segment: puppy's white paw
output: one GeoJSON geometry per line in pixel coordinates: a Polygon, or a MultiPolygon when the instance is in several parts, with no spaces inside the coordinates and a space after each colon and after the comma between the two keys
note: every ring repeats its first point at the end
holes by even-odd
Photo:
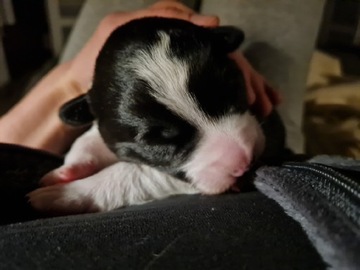
{"type": "Polygon", "coordinates": [[[81,183],[87,181],[85,180],[78,181],[66,184],[49,186],[40,188],[35,190],[31,192],[27,195],[32,206],[37,210],[43,212],[47,212],[63,214],[74,214],[83,213],[103,211],[102,207],[98,204],[94,195],[91,191],[91,187],[86,183],[81,183]]]}
{"type": "Polygon", "coordinates": [[[41,185],[47,186],[66,183],[85,178],[90,176],[98,172],[101,168],[94,162],[85,162],[74,164],[66,164],[56,169],[51,171],[42,177],[40,181],[41,185]]]}

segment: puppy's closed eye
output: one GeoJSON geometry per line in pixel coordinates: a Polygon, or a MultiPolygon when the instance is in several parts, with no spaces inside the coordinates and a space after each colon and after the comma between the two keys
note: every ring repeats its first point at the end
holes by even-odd
{"type": "Polygon", "coordinates": [[[180,134],[180,130],[177,128],[173,126],[155,126],[150,128],[148,132],[144,134],[144,140],[148,141],[150,143],[162,144],[166,144],[170,143],[174,141],[178,138],[180,134]]]}

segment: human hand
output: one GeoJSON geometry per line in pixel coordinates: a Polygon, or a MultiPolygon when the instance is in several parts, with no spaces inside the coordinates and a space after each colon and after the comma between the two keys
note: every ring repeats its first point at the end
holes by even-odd
{"type": "Polygon", "coordinates": [[[247,60],[242,53],[237,52],[230,54],[230,58],[234,60],[242,71],[244,78],[246,86],[247,93],[248,103],[252,112],[261,117],[265,117],[269,115],[274,108],[281,103],[282,99],[280,94],[273,88],[267,83],[263,76],[258,73],[251,65],[247,60]]]}
{"type": "Polygon", "coordinates": [[[73,82],[72,84],[77,95],[87,92],[93,76],[95,63],[97,56],[109,35],[118,27],[132,20],[147,17],[160,17],[173,18],[185,20],[204,27],[215,27],[219,25],[219,19],[215,16],[199,15],[189,8],[175,0],[162,0],[147,8],[131,12],[118,12],[107,15],[100,23],[95,32],[88,42],[73,60],[69,72],[73,82]]]}

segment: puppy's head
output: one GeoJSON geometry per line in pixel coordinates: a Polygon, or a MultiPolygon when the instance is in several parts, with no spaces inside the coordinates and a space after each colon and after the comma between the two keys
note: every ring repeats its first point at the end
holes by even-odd
{"type": "Polygon", "coordinates": [[[264,146],[264,137],[258,123],[248,110],[245,85],[242,74],[232,60],[228,59],[228,54],[236,49],[243,40],[243,34],[240,30],[229,27],[223,27],[212,29],[203,28],[181,20],[158,18],[148,18],[133,21],[115,30],[102,49],[97,59],[93,84],[87,96],[91,110],[98,122],[100,132],[107,145],[116,153],[120,160],[143,163],[190,182],[205,194],[215,194],[227,190],[248,168],[253,159],[260,155],[264,146]]]}

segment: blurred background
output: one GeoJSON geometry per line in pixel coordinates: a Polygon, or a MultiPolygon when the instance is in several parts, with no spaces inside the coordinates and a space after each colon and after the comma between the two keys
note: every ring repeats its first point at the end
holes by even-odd
{"type": "MultiPolygon", "coordinates": [[[[337,154],[360,158],[360,0],[327,0],[317,41],[310,66],[304,103],[305,111],[303,121],[303,127],[306,143],[305,152],[312,155],[319,154],[337,154]]],[[[86,0],[0,0],[0,115],[4,114],[10,108],[52,67],[56,64],[59,56],[85,1],[86,0]]],[[[200,1],[184,1],[193,4],[198,7],[200,1]]]]}

